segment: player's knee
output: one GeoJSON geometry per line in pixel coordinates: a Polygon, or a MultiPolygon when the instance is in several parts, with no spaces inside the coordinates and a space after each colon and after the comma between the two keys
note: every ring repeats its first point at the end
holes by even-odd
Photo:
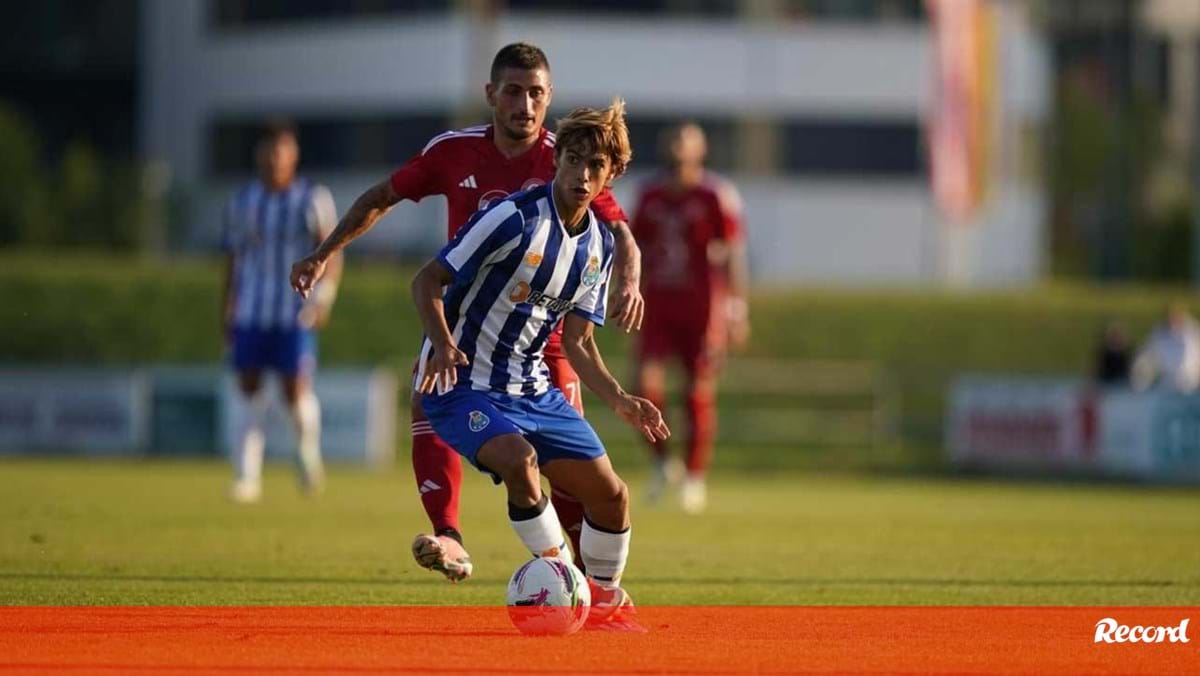
{"type": "Polygon", "coordinates": [[[619,510],[623,514],[627,514],[629,507],[629,490],[624,481],[618,478],[616,487],[617,489],[612,502],[615,508],[619,510]]]}
{"type": "Polygon", "coordinates": [[[605,507],[611,512],[615,514],[620,513],[622,514],[627,513],[629,504],[629,490],[625,482],[618,477],[614,477],[612,482],[603,501],[605,507]]]}
{"type": "Polygon", "coordinates": [[[506,440],[497,448],[491,450],[487,455],[486,463],[494,471],[507,483],[524,483],[536,478],[538,470],[537,456],[532,446],[520,439],[506,440]]]}

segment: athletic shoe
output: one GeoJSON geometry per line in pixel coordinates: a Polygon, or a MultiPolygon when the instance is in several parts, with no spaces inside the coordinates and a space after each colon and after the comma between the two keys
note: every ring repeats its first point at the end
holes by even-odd
{"type": "Polygon", "coordinates": [[[653,463],[652,471],[647,484],[646,495],[646,501],[651,504],[658,502],[670,487],[678,484],[684,473],[684,466],[678,458],[656,458],[653,463]]]}
{"type": "Polygon", "coordinates": [[[707,502],[705,480],[701,477],[692,477],[690,476],[683,481],[680,493],[681,506],[684,511],[689,514],[700,514],[705,510],[707,502]]]}
{"type": "Polygon", "coordinates": [[[636,621],[636,611],[630,595],[620,587],[604,588],[589,577],[588,581],[591,594],[591,606],[584,626],[584,630],[607,631],[633,633],[647,633],[647,630],[636,621]]]}
{"type": "Polygon", "coordinates": [[[242,480],[236,480],[231,484],[228,492],[228,496],[231,501],[240,504],[250,504],[257,503],[261,498],[262,491],[260,483],[244,479],[242,480]]]}
{"type": "Polygon", "coordinates": [[[418,534],[412,544],[412,553],[417,563],[422,567],[441,573],[453,583],[468,579],[474,570],[469,556],[464,547],[455,539],[442,535],[438,536],[418,534]]]}

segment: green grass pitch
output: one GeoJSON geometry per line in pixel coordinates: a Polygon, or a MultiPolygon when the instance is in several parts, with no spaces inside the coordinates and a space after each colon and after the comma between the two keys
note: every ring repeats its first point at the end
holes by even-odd
{"type": "MultiPolygon", "coordinates": [[[[634,540],[625,584],[639,604],[1025,604],[1200,605],[1200,492],[1193,489],[1121,485],[880,476],[810,472],[736,473],[724,469],[710,479],[710,513],[691,518],[669,504],[650,509],[637,498],[645,475],[632,471],[634,540]]],[[[312,501],[299,496],[286,466],[269,465],[264,502],[247,508],[226,502],[227,467],[215,461],[137,462],[70,459],[0,460],[0,604],[163,605],[451,604],[490,605],[502,603],[506,580],[524,556],[505,518],[503,491],[468,470],[463,505],[464,529],[477,577],[455,586],[413,564],[407,547],[412,536],[427,526],[403,457],[394,470],[378,473],[334,468],[325,496],[312,501]]]]}

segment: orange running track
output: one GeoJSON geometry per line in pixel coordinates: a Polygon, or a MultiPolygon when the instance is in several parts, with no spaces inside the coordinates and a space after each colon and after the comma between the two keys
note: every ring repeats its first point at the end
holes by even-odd
{"type": "Polygon", "coordinates": [[[638,610],[648,634],[585,632],[558,638],[519,636],[500,607],[0,607],[0,673],[65,674],[343,673],[493,673],[692,674],[745,673],[777,674],[860,673],[1200,674],[1200,607],[645,607],[638,610]],[[1187,618],[1189,643],[1093,643],[1097,622],[1109,616],[1126,625],[1177,626],[1187,618]]]}

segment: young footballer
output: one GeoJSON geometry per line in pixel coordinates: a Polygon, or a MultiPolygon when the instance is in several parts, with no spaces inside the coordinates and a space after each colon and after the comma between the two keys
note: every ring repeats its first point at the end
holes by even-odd
{"type": "Polygon", "coordinates": [[[435,431],[474,466],[506,486],[509,518],[520,540],[534,556],[563,556],[566,545],[557,512],[542,491],[540,476],[576,497],[585,508],[579,549],[592,589],[591,625],[628,621],[632,602],[619,584],[630,546],[629,490],[613,469],[599,438],[551,379],[543,354],[550,336],[561,324],[563,352],[585,385],[651,442],[670,435],[658,409],[650,401],[626,393],[606,369],[593,337],[593,327],[604,323],[607,290],[614,257],[613,235],[588,206],[626,167],[631,155],[621,100],[605,110],[578,109],[559,121],[553,182],[506,198],[473,217],[435,259],[426,264],[412,282],[413,297],[426,332],[416,378],[421,403],[435,431]]]}

